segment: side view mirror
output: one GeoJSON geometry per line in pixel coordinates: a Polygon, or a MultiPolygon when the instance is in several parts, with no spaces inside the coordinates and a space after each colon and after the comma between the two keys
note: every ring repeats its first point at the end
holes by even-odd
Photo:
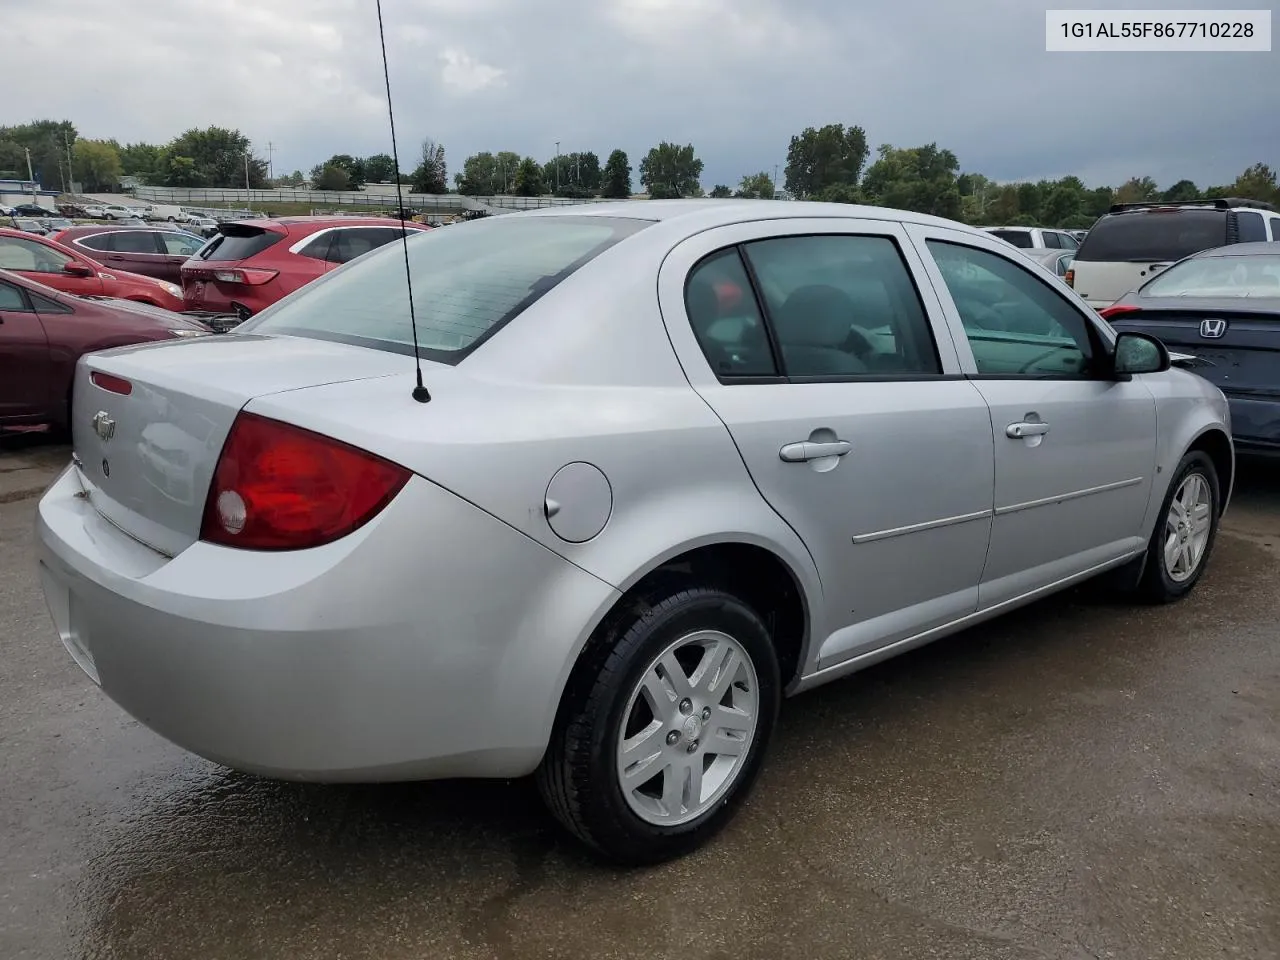
{"type": "Polygon", "coordinates": [[[76,277],[89,277],[93,276],[95,271],[90,267],[82,263],[72,261],[64,265],[63,272],[68,275],[76,277]]]}
{"type": "Polygon", "coordinates": [[[1170,369],[1172,362],[1168,349],[1159,339],[1143,333],[1135,332],[1120,332],[1115,343],[1113,369],[1115,374],[1126,379],[1133,374],[1159,373],[1170,369]]]}

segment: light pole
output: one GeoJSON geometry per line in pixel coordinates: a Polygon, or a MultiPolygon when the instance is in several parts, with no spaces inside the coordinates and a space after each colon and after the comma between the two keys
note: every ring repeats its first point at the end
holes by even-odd
{"type": "Polygon", "coordinates": [[[556,170],[556,193],[558,194],[560,186],[560,141],[556,141],[556,162],[555,166],[556,170]]]}
{"type": "Polygon", "coordinates": [[[37,189],[33,171],[30,152],[30,148],[24,148],[26,161],[28,169],[29,180],[31,184],[32,196],[32,204],[37,203],[37,189]]]}
{"type": "Polygon", "coordinates": [[[247,208],[251,210],[252,206],[250,187],[249,151],[247,149],[244,156],[245,170],[246,200],[247,208]]]}

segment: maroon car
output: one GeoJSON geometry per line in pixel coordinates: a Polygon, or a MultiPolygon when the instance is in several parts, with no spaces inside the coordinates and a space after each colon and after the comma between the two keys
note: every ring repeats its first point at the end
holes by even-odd
{"type": "Polygon", "coordinates": [[[91,225],[72,227],[55,232],[51,238],[108,267],[154,277],[180,284],[182,264],[205,244],[204,238],[170,227],[152,226],[142,227],[91,225]]]}
{"type": "Polygon", "coordinates": [[[0,269],[0,429],[48,424],[58,429],[68,427],[70,393],[76,364],[82,354],[129,344],[212,334],[209,327],[176,313],[145,304],[116,300],[91,300],[64,293],[0,269]]]}

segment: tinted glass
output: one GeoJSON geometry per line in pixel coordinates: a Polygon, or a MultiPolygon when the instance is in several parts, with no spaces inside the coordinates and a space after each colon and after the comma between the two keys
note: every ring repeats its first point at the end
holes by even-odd
{"type": "Polygon", "coordinates": [[[930,240],[926,243],[937,264],[958,311],[980,374],[1005,376],[1074,377],[1087,373],[1092,348],[1086,320],[1070,302],[1025,270],[1004,257],[969,246],[930,240]]]}
{"type": "Polygon", "coordinates": [[[10,284],[0,282],[0,311],[17,312],[26,312],[28,309],[21,292],[18,288],[10,284]]]}
{"type": "Polygon", "coordinates": [[[43,295],[28,291],[28,296],[35,310],[42,314],[67,314],[75,312],[70,307],[43,295]]]}
{"type": "Polygon", "coordinates": [[[157,254],[158,252],[153,233],[149,231],[120,231],[108,235],[111,242],[110,250],[115,252],[126,253],[157,254]]]}
{"type": "Polygon", "coordinates": [[[1078,248],[1078,241],[1072,235],[1065,233],[1058,233],[1057,236],[1059,240],[1059,246],[1064,249],[1074,250],[1078,248]]]}
{"type": "Polygon", "coordinates": [[[167,254],[173,256],[193,256],[204,244],[205,240],[175,232],[168,232],[159,234],[161,240],[167,254]]]}
{"type": "Polygon", "coordinates": [[[345,263],[400,237],[400,228],[364,227],[360,228],[345,228],[332,232],[333,241],[329,248],[326,259],[335,263],[345,263]]]}
{"type": "Polygon", "coordinates": [[[1269,223],[1271,238],[1274,241],[1280,241],[1280,217],[1269,217],[1269,223]]]}
{"type": "Polygon", "coordinates": [[[686,285],[685,300],[690,323],[710,366],[720,377],[777,375],[777,369],[755,296],[737,248],[730,248],[702,260],[691,273],[686,285]]]}
{"type": "Polygon", "coordinates": [[[749,243],[744,248],[756,274],[782,356],[783,373],[790,377],[828,377],[895,375],[937,375],[941,370],[928,320],[897,244],[887,237],[828,235],[771,239],[749,243]]]}
{"type": "Polygon", "coordinates": [[[1079,250],[1077,259],[1081,261],[1125,262],[1154,262],[1179,260],[1193,253],[1224,245],[1227,237],[1226,212],[1209,209],[1183,209],[1169,211],[1145,211],[1104,216],[1090,230],[1079,250]]]}
{"type": "Polygon", "coordinates": [[[996,230],[990,232],[995,236],[1006,241],[1019,248],[1031,248],[1033,245],[1032,237],[1029,231],[1021,230],[996,230]]]}
{"type": "Polygon", "coordinates": [[[46,273],[59,273],[71,258],[52,248],[30,240],[12,237],[0,237],[0,269],[46,273]]]}
{"type": "Polygon", "coordinates": [[[337,231],[325,231],[310,240],[297,251],[297,255],[319,260],[326,260],[337,231]]]}
{"type": "Polygon", "coordinates": [[[75,241],[77,245],[101,252],[113,249],[112,244],[112,234],[105,233],[88,236],[75,241]]]}
{"type": "Polygon", "coordinates": [[[1236,214],[1238,226],[1238,238],[1240,242],[1251,242],[1264,241],[1268,239],[1266,226],[1263,216],[1259,213],[1245,211],[1236,214]]]}
{"type": "Polygon", "coordinates": [[[200,259],[207,261],[240,261],[258,254],[284,239],[284,235],[273,231],[266,231],[255,228],[229,226],[229,232],[221,232],[201,253],[200,259]]]}
{"type": "Polygon", "coordinates": [[[1059,235],[1051,231],[1041,232],[1045,248],[1060,248],[1062,245],[1060,241],[1059,235]]]}
{"type": "Polygon", "coordinates": [[[1056,262],[1056,271],[1059,276],[1064,276],[1069,269],[1074,260],[1074,254],[1069,254],[1058,258],[1056,262]]]}
{"type": "MultiPolygon", "coordinates": [[[[651,224],[647,221],[589,216],[564,217],[492,217],[433,231],[412,231],[408,243],[419,342],[423,357],[452,363],[602,252],[651,224]]],[[[236,329],[243,332],[291,334],[345,342],[413,355],[404,261],[398,248],[384,248],[377,254],[309,285],[300,296],[286,298],[236,329]]]]}
{"type": "Polygon", "coordinates": [[[1280,298],[1280,253],[1251,256],[1198,257],[1184,261],[1169,268],[1141,288],[1141,295],[1151,297],[1267,297],[1280,298]]]}

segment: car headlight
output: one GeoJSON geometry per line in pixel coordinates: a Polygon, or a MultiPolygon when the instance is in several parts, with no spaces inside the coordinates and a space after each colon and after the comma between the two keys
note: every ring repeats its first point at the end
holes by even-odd
{"type": "Polygon", "coordinates": [[[173,283],[165,281],[157,281],[159,286],[172,296],[181,299],[184,295],[181,287],[173,283]]]}
{"type": "Polygon", "coordinates": [[[200,337],[205,336],[212,335],[212,331],[206,331],[190,329],[175,329],[171,331],[175,337],[184,338],[200,337]]]}

